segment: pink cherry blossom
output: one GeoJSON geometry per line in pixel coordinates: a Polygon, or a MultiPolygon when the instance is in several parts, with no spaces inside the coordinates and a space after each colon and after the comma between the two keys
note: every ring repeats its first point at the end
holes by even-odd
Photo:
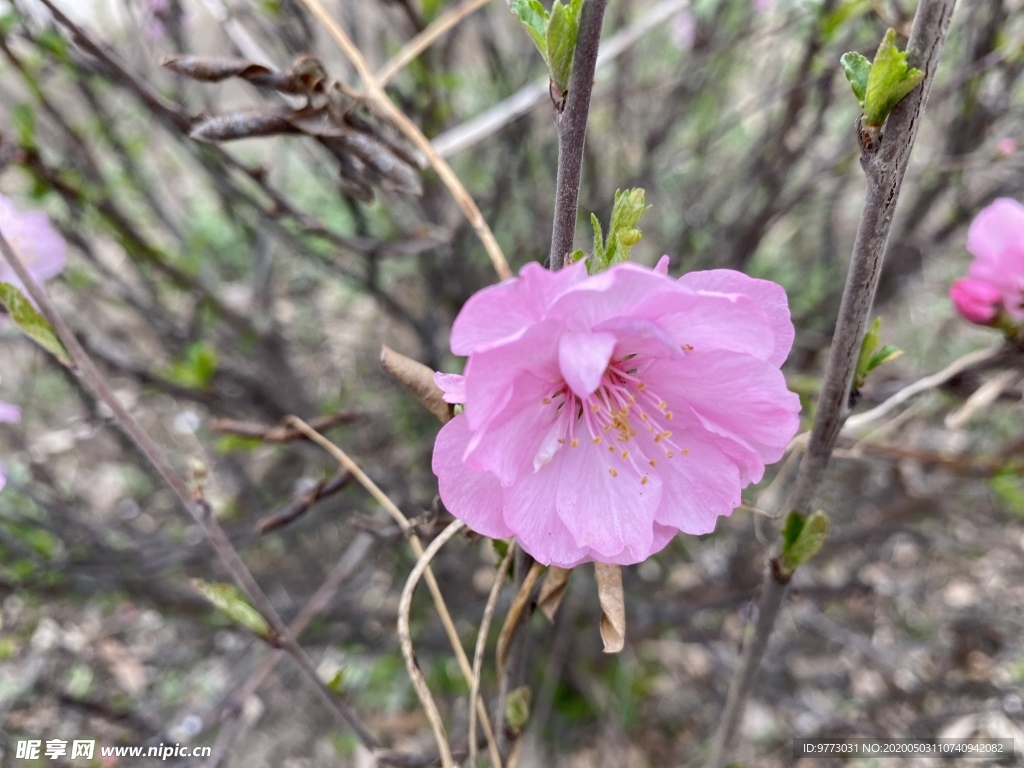
{"type": "Polygon", "coordinates": [[[968,231],[967,248],[975,257],[968,270],[968,279],[955,282],[949,292],[955,307],[965,319],[977,323],[987,323],[993,320],[1001,308],[1014,323],[1024,320],[1024,205],[1010,198],[999,198],[985,208],[975,217],[968,231]]]}
{"type": "MultiPolygon", "coordinates": [[[[66,262],[66,244],[63,238],[53,227],[45,214],[37,211],[20,212],[9,198],[0,194],[0,231],[35,279],[40,283],[55,276],[63,270],[66,262]]],[[[0,259],[0,281],[13,284],[24,292],[24,286],[5,259],[0,259]]]]}
{"type": "Polygon", "coordinates": [[[443,427],[436,441],[433,463],[444,505],[476,532],[495,538],[513,537],[539,562],[568,568],[587,560],[631,565],[662,549],[677,533],[704,534],[740,504],[740,489],[762,478],[766,464],[779,460],[798,427],[799,400],[788,388],[780,370],[795,337],[783,288],[727,269],[692,273],[674,281],[667,274],[668,256],[653,270],[627,262],[588,278],[583,262],[553,273],[531,263],[516,278],[485,289],[471,297],[453,323],[451,351],[468,357],[464,377],[441,373],[435,379],[449,402],[464,402],[464,411],[443,427]]]}

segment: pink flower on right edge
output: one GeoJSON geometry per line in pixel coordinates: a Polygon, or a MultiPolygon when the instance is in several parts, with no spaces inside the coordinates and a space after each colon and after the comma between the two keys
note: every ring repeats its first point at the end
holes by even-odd
{"type": "Polygon", "coordinates": [[[1024,205],[1010,198],[999,198],[985,208],[975,217],[968,231],[967,248],[975,258],[968,269],[968,277],[955,281],[950,289],[950,297],[958,313],[970,322],[985,325],[991,324],[1003,311],[1013,324],[1024,320],[1024,205]]]}
{"type": "Polygon", "coordinates": [[[569,568],[589,560],[624,565],[640,562],[665,547],[677,533],[705,534],[741,503],[740,489],[762,478],[766,464],[780,460],[798,427],[799,398],[788,390],[780,368],[795,338],[786,296],[780,285],[729,270],[694,272],[672,280],[665,256],[654,270],[625,262],[589,278],[583,261],[554,273],[529,263],[517,278],[486,288],[470,298],[454,322],[450,344],[454,353],[469,356],[464,375],[438,374],[434,377],[449,403],[463,403],[466,409],[442,428],[435,444],[433,467],[446,508],[478,533],[495,538],[515,537],[520,546],[542,564],[569,568]]]}

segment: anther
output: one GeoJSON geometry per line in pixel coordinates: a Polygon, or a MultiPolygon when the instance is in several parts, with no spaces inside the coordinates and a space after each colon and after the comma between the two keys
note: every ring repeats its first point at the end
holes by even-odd
{"type": "Polygon", "coordinates": [[[613,468],[609,468],[609,472],[612,477],[616,477],[619,475],[618,474],[617,470],[613,468]]]}

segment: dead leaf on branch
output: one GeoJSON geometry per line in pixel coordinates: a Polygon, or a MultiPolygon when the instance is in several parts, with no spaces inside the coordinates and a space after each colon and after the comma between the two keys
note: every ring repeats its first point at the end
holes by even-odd
{"type": "Polygon", "coordinates": [[[538,609],[553,623],[555,616],[565,594],[571,574],[572,569],[565,569],[555,566],[550,566],[541,586],[538,598],[538,609]]]}
{"type": "Polygon", "coordinates": [[[602,613],[600,624],[600,632],[606,653],[619,653],[624,646],[626,624],[622,572],[621,566],[595,562],[595,574],[602,613]]]}
{"type": "Polygon", "coordinates": [[[308,96],[323,92],[328,78],[326,70],[318,58],[308,55],[296,57],[288,71],[280,72],[260,64],[241,59],[221,57],[209,57],[184,54],[165,57],[160,65],[176,73],[201,82],[217,82],[236,77],[258,86],[293,95],[308,96]]]}
{"type": "Polygon", "coordinates": [[[424,406],[444,424],[452,418],[451,406],[443,400],[443,393],[434,381],[434,371],[425,365],[382,345],[380,361],[385,371],[411,391],[424,406]]]}
{"type": "Polygon", "coordinates": [[[331,80],[319,59],[308,55],[298,57],[287,72],[277,72],[263,65],[240,59],[180,55],[166,58],[162,63],[168,69],[201,82],[218,82],[231,78],[239,78],[259,87],[307,97],[307,105],[288,111],[277,109],[250,109],[197,117],[190,133],[195,140],[211,143],[276,135],[304,135],[316,139],[338,162],[341,185],[344,192],[364,202],[372,202],[374,187],[414,196],[422,195],[421,171],[425,166],[423,159],[389,123],[371,115],[361,116],[361,100],[337,81],[331,80]]]}

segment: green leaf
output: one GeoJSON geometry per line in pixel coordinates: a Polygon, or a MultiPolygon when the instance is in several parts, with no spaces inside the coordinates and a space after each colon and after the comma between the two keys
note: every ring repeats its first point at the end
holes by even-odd
{"type": "Polygon", "coordinates": [[[538,0],[510,0],[509,7],[513,14],[517,17],[527,30],[546,63],[548,62],[547,45],[547,28],[550,15],[538,0]]]}
{"type": "Polygon", "coordinates": [[[48,321],[16,287],[8,283],[0,282],[0,301],[6,308],[12,321],[28,336],[47,351],[51,353],[65,366],[72,367],[72,361],[65,347],[48,321]]]}
{"type": "Polygon", "coordinates": [[[782,533],[783,545],[779,564],[783,574],[789,577],[800,566],[807,562],[821,549],[829,529],[829,520],[824,512],[818,511],[806,518],[793,510],[788,517],[782,533]]]}
{"type": "Polygon", "coordinates": [[[218,357],[216,351],[209,345],[203,342],[195,342],[187,348],[182,359],[175,362],[163,373],[168,379],[183,386],[198,389],[204,389],[210,385],[218,367],[218,357]]]}
{"type": "Polygon", "coordinates": [[[19,21],[20,17],[18,13],[14,11],[10,11],[0,15],[0,36],[6,37],[11,33],[16,25],[19,21]]]}
{"type": "Polygon", "coordinates": [[[569,259],[570,263],[574,263],[583,259],[587,256],[584,251],[579,248],[571,253],[569,259]]]}
{"type": "Polygon", "coordinates": [[[871,0],[846,0],[822,20],[821,27],[821,34],[826,42],[830,41],[841,27],[852,19],[870,10],[871,6],[871,0]]]}
{"type": "Polygon", "coordinates": [[[272,635],[270,626],[261,614],[250,604],[242,593],[232,584],[207,582],[200,579],[193,579],[193,585],[209,603],[234,622],[248,629],[258,636],[269,640],[272,635]]]}
{"type": "Polygon", "coordinates": [[[546,59],[549,65],[550,75],[558,94],[563,94],[567,92],[578,34],[582,0],[571,0],[567,6],[559,0],[556,1],[552,7],[546,30],[546,59]]]}
{"type": "Polygon", "coordinates": [[[880,340],[881,317],[877,317],[863,339],[855,371],[853,385],[855,389],[860,389],[864,384],[869,374],[881,365],[903,354],[901,350],[891,345],[886,345],[879,348],[880,340]]]}
{"type": "Polygon", "coordinates": [[[842,55],[840,60],[841,66],[863,111],[871,68],[871,64],[866,57],[856,52],[849,52],[842,55]]]}
{"type": "Polygon", "coordinates": [[[522,686],[510,692],[507,698],[505,706],[506,712],[506,723],[516,734],[525,727],[529,719],[531,700],[531,689],[527,686],[522,686]]]}
{"type": "Polygon", "coordinates": [[[908,53],[899,51],[895,44],[895,31],[890,28],[885,35],[872,64],[864,101],[864,113],[865,121],[868,125],[881,126],[894,107],[919,84],[924,75],[922,71],[908,66],[907,61],[908,53]]]}
{"type": "Polygon", "coordinates": [[[597,259],[604,261],[605,257],[605,243],[602,228],[599,220],[595,214],[591,213],[591,222],[594,233],[594,254],[597,259]]]}
{"type": "Polygon", "coordinates": [[[604,270],[615,264],[630,260],[631,248],[639,242],[643,234],[636,225],[643,216],[651,207],[645,203],[645,191],[641,188],[625,190],[616,190],[607,237],[604,237],[600,223],[595,215],[591,213],[591,220],[594,230],[594,257],[588,261],[588,273],[595,274],[604,270]]]}
{"type": "Polygon", "coordinates": [[[15,106],[11,111],[10,120],[15,132],[19,145],[26,147],[32,147],[35,143],[35,136],[36,128],[34,108],[30,104],[22,103],[15,106]]]}

